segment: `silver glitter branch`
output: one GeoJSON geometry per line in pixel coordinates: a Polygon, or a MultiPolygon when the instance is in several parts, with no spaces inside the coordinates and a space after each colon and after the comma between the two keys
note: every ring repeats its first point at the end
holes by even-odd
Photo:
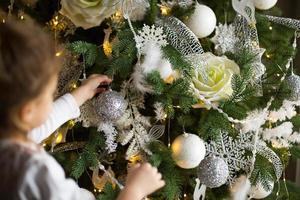
{"type": "Polygon", "coordinates": [[[287,27],[294,29],[298,31],[300,30],[300,20],[289,18],[279,17],[267,15],[261,15],[264,16],[270,21],[274,23],[280,24],[287,27]]]}
{"type": "Polygon", "coordinates": [[[198,39],[192,31],[182,22],[178,19],[174,17],[169,17],[162,20],[159,20],[155,23],[158,25],[164,27],[168,42],[174,47],[184,56],[190,55],[193,54],[201,54],[205,53],[198,39]]]}

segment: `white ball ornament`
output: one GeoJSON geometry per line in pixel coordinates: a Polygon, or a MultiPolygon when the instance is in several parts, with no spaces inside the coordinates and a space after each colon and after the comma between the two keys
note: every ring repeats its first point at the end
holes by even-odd
{"type": "Polygon", "coordinates": [[[267,10],[275,6],[277,2],[277,0],[253,0],[254,2],[255,7],[258,9],[263,10],[267,10]]]}
{"type": "Polygon", "coordinates": [[[209,36],[215,29],[217,21],[216,16],[212,9],[205,5],[197,4],[194,12],[187,21],[186,24],[191,30],[198,38],[203,38],[209,36]]]}
{"type": "Polygon", "coordinates": [[[253,199],[263,199],[270,195],[272,193],[274,186],[274,182],[272,181],[273,182],[269,182],[270,187],[271,187],[269,191],[265,190],[265,188],[261,185],[263,184],[259,183],[255,186],[252,186],[249,193],[249,197],[253,199]]]}
{"type": "Polygon", "coordinates": [[[204,141],[198,136],[194,134],[185,133],[183,134],[178,136],[174,141],[171,146],[173,158],[177,165],[182,168],[187,169],[191,169],[197,167],[204,158],[206,153],[204,141]]]}

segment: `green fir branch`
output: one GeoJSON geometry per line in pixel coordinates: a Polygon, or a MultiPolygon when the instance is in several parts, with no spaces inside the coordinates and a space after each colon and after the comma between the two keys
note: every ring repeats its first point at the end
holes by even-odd
{"type": "Polygon", "coordinates": [[[113,200],[117,199],[118,195],[120,191],[112,186],[112,184],[107,183],[104,188],[102,192],[97,196],[97,200],[113,200]]]}
{"type": "Polygon", "coordinates": [[[163,179],[166,183],[165,187],[161,189],[158,193],[153,195],[160,195],[164,198],[162,199],[171,200],[176,199],[180,197],[181,197],[183,182],[184,179],[179,169],[177,168],[175,163],[172,157],[172,153],[170,149],[160,143],[151,143],[150,148],[153,153],[153,154],[150,158],[150,163],[157,167],[162,174],[163,175],[163,179]]]}
{"type": "Polygon", "coordinates": [[[98,58],[99,51],[99,47],[97,45],[89,43],[82,41],[76,41],[72,43],[71,42],[68,46],[68,50],[69,49],[73,52],[79,55],[82,55],[86,66],[91,66],[95,63],[97,58],[98,58]]]}
{"type": "Polygon", "coordinates": [[[170,45],[166,45],[168,46],[162,47],[163,56],[168,60],[169,60],[172,65],[172,68],[176,70],[178,70],[185,75],[187,75],[190,77],[192,73],[192,69],[193,69],[190,63],[186,61],[184,57],[173,47],[170,45]]]}
{"type": "Polygon", "coordinates": [[[103,150],[103,148],[105,145],[105,140],[103,135],[98,133],[94,128],[92,131],[91,129],[91,135],[89,140],[87,144],[83,149],[81,153],[79,153],[77,160],[73,163],[72,169],[71,176],[77,179],[82,176],[82,175],[87,168],[92,167],[97,167],[99,158],[98,154],[98,150],[101,149],[103,150]]]}
{"type": "Polygon", "coordinates": [[[276,178],[273,166],[272,165],[267,159],[258,155],[257,154],[256,159],[254,166],[254,170],[252,172],[250,179],[250,181],[252,185],[256,185],[260,183],[265,190],[268,191],[272,190],[272,184],[276,178]]]}

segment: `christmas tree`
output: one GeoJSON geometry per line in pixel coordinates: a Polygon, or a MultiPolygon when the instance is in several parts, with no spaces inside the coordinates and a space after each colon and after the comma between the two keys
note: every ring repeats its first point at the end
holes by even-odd
{"type": "Polygon", "coordinates": [[[60,128],[49,138],[43,142],[44,147],[61,163],[67,174],[77,180],[79,185],[93,191],[98,199],[115,199],[125,181],[127,169],[138,162],[149,162],[158,168],[166,182],[166,186],[147,199],[210,199],[299,199],[300,193],[296,185],[285,178],[285,169],[292,157],[300,158],[300,149],[297,145],[300,141],[300,117],[297,113],[300,103],[300,78],[293,67],[293,60],[297,49],[296,41],[300,27],[300,21],[282,17],[279,9],[275,5],[277,0],[222,0],[214,1],[204,0],[200,2],[189,0],[109,0],[1,0],[0,20],[3,24],[13,15],[17,15],[20,20],[36,20],[53,35],[58,45],[56,55],[64,60],[57,91],[57,97],[77,87],[88,75],[96,73],[105,74],[113,78],[113,84],[106,86],[108,90],[83,105],[80,118],[68,122],[60,128]]]}

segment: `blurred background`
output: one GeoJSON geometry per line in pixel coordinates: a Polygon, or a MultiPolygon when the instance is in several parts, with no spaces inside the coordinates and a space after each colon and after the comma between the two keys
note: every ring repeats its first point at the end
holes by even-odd
{"type": "MultiPolygon", "coordinates": [[[[277,5],[282,9],[283,15],[283,16],[292,18],[299,19],[300,21],[300,1],[298,0],[278,0],[278,4],[277,5]]],[[[286,173],[287,179],[294,181],[299,185],[300,185],[300,160],[293,160],[290,164],[288,168],[286,173]]],[[[300,41],[298,38],[298,52],[296,58],[294,62],[294,69],[297,70],[298,74],[300,73],[300,53],[299,49],[300,45],[300,41]]]]}

